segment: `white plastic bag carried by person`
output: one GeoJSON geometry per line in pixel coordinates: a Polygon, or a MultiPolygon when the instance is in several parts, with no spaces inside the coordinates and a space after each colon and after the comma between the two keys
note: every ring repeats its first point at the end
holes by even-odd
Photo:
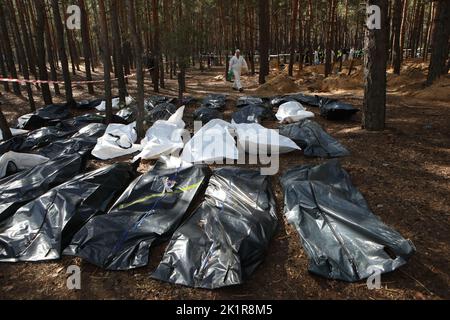
{"type": "Polygon", "coordinates": [[[276,117],[282,124],[286,124],[298,122],[302,120],[310,118],[314,118],[314,113],[308,111],[298,102],[294,101],[290,101],[280,105],[279,109],[276,115],[276,117]]]}
{"type": "Polygon", "coordinates": [[[105,133],[102,137],[98,139],[97,144],[93,150],[92,155],[97,158],[103,160],[107,160],[135,153],[142,150],[141,145],[135,144],[137,139],[136,126],[136,122],[127,125],[119,124],[110,124],[107,128],[105,133]]]}
{"type": "Polygon", "coordinates": [[[143,159],[147,160],[160,158],[162,156],[167,156],[182,150],[184,146],[182,138],[185,126],[185,124],[182,119],[184,114],[185,107],[183,106],[176,111],[167,121],[161,120],[156,121],[152,127],[147,132],[145,137],[141,142],[141,144],[143,149],[141,153],[134,158],[134,160],[143,159]]]}
{"type": "MultiPolygon", "coordinates": [[[[25,134],[29,132],[30,131],[19,129],[10,128],[10,129],[12,136],[15,136],[25,134]]],[[[3,134],[1,128],[0,131],[0,141],[3,141],[3,134]]]]}
{"type": "Polygon", "coordinates": [[[268,129],[257,123],[243,124],[239,124],[233,123],[240,147],[247,153],[253,155],[272,155],[288,153],[297,150],[301,150],[295,142],[288,138],[280,135],[276,130],[268,129]]]}
{"type": "Polygon", "coordinates": [[[235,141],[231,133],[234,129],[233,125],[221,119],[214,119],[200,129],[186,145],[183,151],[181,158],[184,162],[199,163],[223,163],[223,159],[237,160],[239,156],[238,150],[236,146],[235,141]]]}
{"type": "Polygon", "coordinates": [[[4,154],[0,157],[0,179],[6,176],[8,168],[8,166],[12,166],[13,170],[13,173],[24,170],[33,168],[46,162],[49,161],[49,158],[34,154],[18,153],[10,151],[4,154]]]}
{"type": "MultiPolygon", "coordinates": [[[[120,108],[120,99],[118,98],[113,98],[112,101],[112,109],[115,110],[119,110],[120,108]]],[[[98,111],[102,112],[106,111],[106,101],[102,101],[96,108],[98,111]]],[[[130,96],[127,96],[125,99],[125,105],[128,106],[135,100],[130,96]]]]}

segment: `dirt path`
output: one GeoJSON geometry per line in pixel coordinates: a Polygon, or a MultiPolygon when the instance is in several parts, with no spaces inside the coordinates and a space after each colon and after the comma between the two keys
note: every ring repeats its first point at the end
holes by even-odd
{"type": "MultiPolygon", "coordinates": [[[[326,280],[309,274],[307,270],[307,257],[301,246],[297,232],[287,224],[282,215],[283,199],[278,176],[273,177],[281,227],[271,245],[264,263],[246,285],[214,291],[196,290],[150,280],[149,276],[162,256],[165,246],[158,247],[152,253],[150,267],[126,272],[110,272],[104,271],[78,259],[68,257],[53,263],[40,263],[0,264],[0,299],[7,299],[234,299],[431,299],[450,298],[449,286],[450,282],[450,227],[450,103],[431,103],[402,96],[390,95],[387,113],[387,130],[381,133],[370,133],[360,130],[360,118],[345,122],[329,122],[317,116],[316,120],[353,152],[351,156],[342,160],[344,168],[349,171],[353,181],[365,196],[374,212],[386,223],[414,242],[418,252],[405,267],[398,271],[382,277],[382,289],[369,291],[364,282],[353,284],[326,280]],[[73,264],[80,265],[82,272],[82,291],[69,291],[66,287],[66,268],[73,264]]],[[[217,69],[206,73],[194,72],[188,75],[188,93],[199,97],[211,92],[229,94],[232,99],[238,95],[230,89],[230,84],[213,80],[223,72],[217,69]]],[[[27,111],[26,103],[8,93],[0,98],[5,104],[4,108],[10,120],[27,111]]],[[[322,160],[308,160],[299,152],[281,156],[281,172],[294,166],[307,163],[320,163],[322,160]]],[[[342,90],[336,96],[361,107],[362,93],[342,90]]],[[[163,94],[176,95],[176,82],[168,80],[168,90],[162,90],[163,94]]],[[[246,87],[256,88],[256,77],[243,78],[246,87]]],[[[224,116],[229,120],[234,107],[231,102],[224,116]]],[[[90,98],[78,87],[75,91],[78,97],[90,98]]],[[[191,122],[192,106],[186,113],[186,122],[191,122]]],[[[265,127],[277,127],[275,122],[266,122],[265,127]]],[[[152,94],[149,82],[146,95],[152,94]]]]}

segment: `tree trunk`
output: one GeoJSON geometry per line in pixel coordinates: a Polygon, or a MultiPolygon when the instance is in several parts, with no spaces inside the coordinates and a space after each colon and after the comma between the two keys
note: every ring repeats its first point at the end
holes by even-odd
{"type": "Polygon", "coordinates": [[[270,23],[269,0],[259,0],[259,26],[260,56],[260,66],[259,83],[263,85],[266,81],[265,79],[269,74],[270,70],[269,59],[270,31],[270,23]]]}
{"type": "Polygon", "coordinates": [[[52,33],[50,27],[50,23],[47,19],[47,15],[46,17],[45,24],[45,33],[46,49],[48,60],[50,66],[50,70],[51,80],[56,82],[53,83],[54,90],[56,95],[61,95],[58,83],[55,81],[58,81],[58,77],[56,67],[57,69],[57,53],[53,51],[54,46],[52,43],[52,33]]]}
{"type": "MultiPolygon", "coordinates": [[[[3,55],[3,50],[2,43],[0,43],[0,71],[3,78],[7,78],[8,76],[4,60],[3,55]]],[[[9,83],[7,82],[3,82],[2,81],[5,92],[10,92],[10,90],[9,83]]]]}
{"type": "Polygon", "coordinates": [[[62,23],[59,8],[59,4],[58,0],[52,0],[51,3],[53,11],[53,15],[56,32],[58,47],[59,58],[61,62],[63,74],[66,100],[69,105],[73,105],[75,102],[73,96],[72,90],[71,75],[69,69],[67,57],[65,49],[64,35],[64,31],[65,27],[62,23]]]}
{"type": "MultiPolygon", "coordinates": [[[[11,19],[11,23],[15,36],[17,44],[17,48],[16,49],[18,53],[19,58],[23,66],[22,70],[24,78],[28,81],[30,79],[28,62],[24,49],[24,47],[20,31],[17,22],[15,15],[15,12],[13,4],[11,0],[9,0],[8,5],[8,15],[11,19]]],[[[31,84],[27,81],[26,86],[27,94],[31,112],[33,112],[36,110],[35,105],[31,84]]],[[[0,16],[6,12],[2,12],[1,5],[0,6],[0,16]]]]}
{"type": "MultiPolygon", "coordinates": [[[[91,64],[92,60],[90,40],[89,32],[89,28],[88,17],[86,9],[84,0],[79,0],[78,3],[80,7],[81,11],[81,34],[83,46],[83,52],[85,65],[86,81],[92,81],[92,77],[91,64]]],[[[95,93],[94,89],[94,85],[92,83],[88,83],[88,92],[93,95],[95,93]]]]}
{"type": "MultiPolygon", "coordinates": [[[[0,20],[0,39],[3,43],[3,49],[5,56],[6,63],[9,71],[10,76],[15,79],[19,78],[18,77],[17,71],[13,56],[13,53],[6,20],[6,16],[4,10],[2,1],[0,1],[0,17],[2,17],[0,20]]],[[[21,95],[21,92],[19,83],[15,82],[13,84],[13,92],[17,95],[21,95]]]]}
{"type": "MultiPolygon", "coordinates": [[[[388,43],[388,33],[387,28],[376,29],[370,30],[366,27],[365,36],[365,50],[366,54],[364,59],[365,73],[365,90],[363,108],[363,128],[370,131],[379,131],[384,130],[385,124],[386,102],[386,72],[388,53],[387,49],[388,43]]],[[[368,5],[378,5],[381,10],[381,26],[386,26],[387,22],[388,0],[368,0],[368,5]]]]}
{"type": "Polygon", "coordinates": [[[393,35],[394,41],[393,39],[392,57],[393,59],[392,64],[394,68],[394,73],[400,76],[401,66],[401,57],[402,55],[400,43],[401,31],[402,17],[402,13],[403,7],[402,0],[395,0],[394,4],[393,23],[393,35]]]}
{"type": "Polygon", "coordinates": [[[103,58],[104,72],[104,85],[106,105],[106,120],[107,124],[111,123],[113,114],[112,111],[112,100],[111,77],[110,75],[111,71],[111,58],[109,46],[108,27],[104,0],[98,0],[99,9],[100,27],[102,35],[102,45],[101,49],[103,58]]]}
{"type": "Polygon", "coordinates": [[[118,80],[119,97],[121,104],[125,105],[125,101],[127,94],[127,90],[124,76],[124,72],[122,52],[121,34],[120,31],[118,13],[118,0],[113,0],[110,5],[111,5],[111,14],[112,32],[114,47],[114,59],[116,67],[115,68],[115,73],[118,80]]]}
{"type": "Polygon", "coordinates": [[[4,141],[8,140],[12,138],[12,134],[7,122],[7,121],[2,111],[1,106],[1,101],[0,104],[0,129],[2,132],[3,139],[4,141]]]}
{"type": "Polygon", "coordinates": [[[155,92],[159,92],[159,78],[160,74],[159,66],[161,58],[160,41],[160,36],[159,15],[158,10],[159,4],[159,0],[152,0],[152,9],[154,28],[154,40],[153,38],[154,44],[154,69],[152,73],[154,78],[153,80],[154,90],[155,92]]]}
{"type": "Polygon", "coordinates": [[[29,69],[35,79],[38,79],[38,76],[36,68],[36,63],[35,56],[34,52],[32,48],[32,41],[29,33],[28,32],[25,20],[25,12],[24,7],[22,2],[18,0],[15,1],[18,12],[19,19],[21,32],[23,34],[26,53],[29,69]]]}
{"type": "Polygon", "coordinates": [[[293,72],[295,61],[296,38],[296,28],[298,12],[299,0],[292,0],[292,6],[293,11],[291,21],[291,29],[290,50],[290,58],[288,74],[292,77],[293,76],[293,72]]]}
{"type": "Polygon", "coordinates": [[[408,8],[409,0],[404,0],[403,7],[403,12],[402,23],[400,39],[400,55],[401,63],[403,62],[404,54],[404,49],[406,37],[406,33],[408,16],[408,8]]]}
{"type": "Polygon", "coordinates": [[[429,86],[437,79],[448,72],[447,65],[447,61],[449,53],[450,18],[450,2],[445,0],[436,1],[436,6],[435,15],[433,21],[433,33],[431,43],[432,50],[430,63],[428,76],[426,84],[429,86]]]}
{"type": "MultiPolygon", "coordinates": [[[[46,66],[45,43],[44,33],[46,22],[45,4],[43,0],[34,0],[33,2],[35,6],[36,14],[36,30],[40,30],[40,32],[36,32],[36,47],[40,80],[47,81],[48,79],[48,75],[46,66]]],[[[52,104],[52,98],[49,85],[48,83],[44,83],[41,85],[43,98],[46,105],[52,104]]]]}
{"type": "Polygon", "coordinates": [[[329,11],[328,18],[327,33],[325,61],[325,77],[327,77],[331,74],[332,70],[332,56],[333,42],[335,30],[335,26],[334,19],[336,8],[336,0],[329,0],[329,11]]]}
{"type": "Polygon", "coordinates": [[[143,52],[142,53],[141,36],[136,29],[135,6],[135,0],[127,0],[128,22],[130,28],[130,32],[133,44],[136,64],[137,81],[138,91],[137,121],[137,134],[141,139],[144,135],[144,76],[142,56],[143,52]]]}

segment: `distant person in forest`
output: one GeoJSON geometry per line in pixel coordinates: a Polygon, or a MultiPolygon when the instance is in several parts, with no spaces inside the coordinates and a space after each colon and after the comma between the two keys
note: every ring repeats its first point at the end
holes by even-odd
{"type": "Polygon", "coordinates": [[[229,72],[233,72],[234,78],[233,90],[239,90],[237,91],[243,92],[243,87],[241,83],[241,75],[243,70],[248,70],[248,66],[245,60],[241,55],[239,49],[237,49],[234,56],[231,59],[229,65],[229,72]]]}
{"type": "Polygon", "coordinates": [[[351,62],[354,58],[355,54],[355,49],[353,47],[350,49],[349,55],[349,59],[351,62]]]}
{"type": "Polygon", "coordinates": [[[319,65],[320,63],[319,57],[319,53],[318,50],[315,50],[314,53],[314,63],[315,65],[319,65]]]}

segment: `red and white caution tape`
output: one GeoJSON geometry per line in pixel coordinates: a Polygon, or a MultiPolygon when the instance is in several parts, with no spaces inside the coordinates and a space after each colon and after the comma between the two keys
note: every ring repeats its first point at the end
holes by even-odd
{"type": "MultiPolygon", "coordinates": [[[[63,84],[66,82],[64,81],[42,80],[22,79],[4,78],[0,78],[0,82],[4,82],[17,83],[24,84],[28,83],[33,84],[63,84]]],[[[72,81],[72,85],[97,84],[100,83],[104,83],[104,80],[95,80],[93,81],[72,81]]],[[[137,73],[133,73],[124,77],[125,79],[135,77],[137,73]]],[[[114,78],[110,80],[113,81],[117,81],[118,79],[119,78],[114,78]]],[[[147,71],[149,70],[144,70],[147,71]]]]}

